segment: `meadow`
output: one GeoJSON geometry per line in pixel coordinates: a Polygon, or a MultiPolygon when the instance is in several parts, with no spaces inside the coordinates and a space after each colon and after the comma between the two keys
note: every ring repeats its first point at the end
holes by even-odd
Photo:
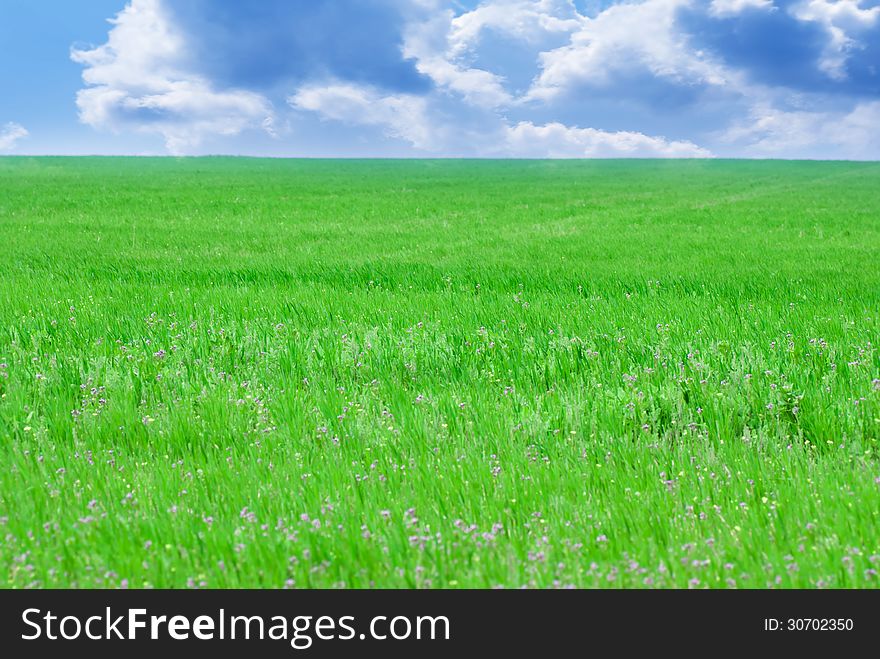
{"type": "Polygon", "coordinates": [[[51,587],[435,587],[653,587],[658,588],[878,587],[880,549],[880,163],[705,161],[324,161],[223,158],[15,158],[0,159],[0,585],[6,588],[51,587]]]}

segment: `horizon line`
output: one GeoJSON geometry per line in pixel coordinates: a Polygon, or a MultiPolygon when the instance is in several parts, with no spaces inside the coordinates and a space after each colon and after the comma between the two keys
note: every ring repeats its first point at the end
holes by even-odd
{"type": "Polygon", "coordinates": [[[365,160],[388,161],[469,161],[516,162],[571,162],[610,161],[621,162],[628,161],[653,162],[674,161],[703,162],[722,161],[758,162],[799,162],[850,163],[879,164],[880,159],[826,158],[745,157],[733,156],[715,157],[578,157],[518,157],[462,156],[285,156],[234,154],[191,154],[185,155],[163,154],[42,154],[0,154],[0,159],[55,158],[96,158],[165,159],[181,160],[186,159],[220,159],[279,160],[309,160],[324,161],[337,160],[350,161],[365,160]]]}

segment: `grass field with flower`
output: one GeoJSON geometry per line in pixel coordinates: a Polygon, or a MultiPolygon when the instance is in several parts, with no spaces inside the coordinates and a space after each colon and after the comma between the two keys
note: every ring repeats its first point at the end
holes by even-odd
{"type": "Polygon", "coordinates": [[[0,562],[3,587],[877,587],[880,558],[880,163],[744,161],[340,161],[335,160],[0,158],[0,562]]]}

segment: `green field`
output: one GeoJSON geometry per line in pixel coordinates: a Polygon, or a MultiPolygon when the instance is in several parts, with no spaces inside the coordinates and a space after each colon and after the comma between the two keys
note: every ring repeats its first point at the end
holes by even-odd
{"type": "Polygon", "coordinates": [[[745,161],[315,161],[228,159],[21,158],[0,159],[0,558],[3,587],[878,587],[880,566],[880,163],[745,161]]]}

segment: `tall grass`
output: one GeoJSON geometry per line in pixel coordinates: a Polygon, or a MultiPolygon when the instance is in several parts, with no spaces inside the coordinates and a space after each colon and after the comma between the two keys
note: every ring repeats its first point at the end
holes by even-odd
{"type": "Polygon", "coordinates": [[[6,158],[0,166],[0,462],[0,555],[5,587],[565,587],[876,587],[880,557],[880,165],[869,163],[692,162],[278,161],[238,159],[6,158]]]}

